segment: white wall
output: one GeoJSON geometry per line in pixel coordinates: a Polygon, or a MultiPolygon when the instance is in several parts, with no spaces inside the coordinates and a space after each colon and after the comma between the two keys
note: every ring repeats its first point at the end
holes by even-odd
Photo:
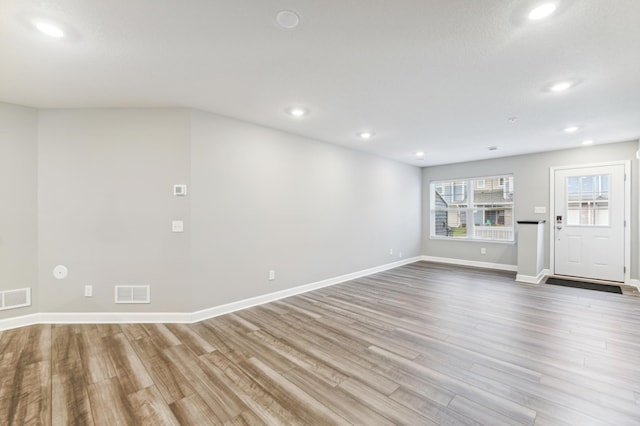
{"type": "MultiPolygon", "coordinates": [[[[516,265],[516,245],[483,243],[488,253],[481,256],[479,243],[429,240],[428,189],[431,180],[513,173],[516,187],[515,220],[548,218],[533,213],[534,206],[549,206],[548,167],[636,158],[637,141],[420,169],[366,154],[216,115],[184,109],[124,109],[34,110],[0,103],[0,171],[3,205],[0,211],[0,289],[33,286],[35,307],[2,312],[0,318],[35,312],[190,312],[286,289],[397,261],[400,250],[405,258],[423,255],[516,265]],[[151,284],[152,305],[114,305],[113,286],[120,284],[151,284]],[[71,272],[66,280],[54,280],[52,270],[56,264],[65,264],[71,272]],[[184,198],[173,197],[171,190],[175,183],[189,184],[189,195],[184,198]],[[172,219],[185,219],[185,233],[170,233],[172,219]],[[83,297],[83,286],[94,285],[94,298],[83,297]],[[266,279],[270,268],[276,271],[276,281],[266,279]]],[[[638,190],[633,188],[632,259],[638,259],[638,190]]],[[[637,163],[634,159],[631,182],[638,182],[637,163]]],[[[638,278],[638,264],[633,261],[632,278],[638,278]]]]}
{"type": "MultiPolygon", "coordinates": [[[[18,106],[0,103],[0,290],[6,290],[29,287],[36,287],[37,283],[37,110],[18,106]]],[[[0,311],[0,318],[35,312],[36,306],[14,310],[0,311]]]]}
{"type": "Polygon", "coordinates": [[[191,187],[192,273],[195,310],[285,289],[397,261],[399,251],[405,258],[420,255],[421,194],[420,169],[366,154],[202,112],[194,112],[192,118],[191,187]],[[276,281],[268,281],[268,270],[276,270],[276,281]],[[389,255],[389,248],[394,248],[394,256],[389,255]]]}
{"type": "MultiPolygon", "coordinates": [[[[429,185],[431,181],[467,177],[483,176],[513,173],[515,190],[514,199],[515,220],[549,220],[549,214],[534,214],[534,206],[545,206],[549,213],[549,168],[555,167],[623,160],[632,160],[632,205],[631,278],[639,277],[638,260],[638,191],[633,184],[637,181],[638,169],[635,154],[639,142],[633,141],[533,154],[424,168],[422,172],[423,178],[423,245],[422,251],[423,255],[465,260],[502,264],[515,266],[517,261],[517,246],[513,244],[478,242],[448,241],[430,239],[429,202],[429,185]],[[484,255],[480,254],[480,247],[485,247],[488,252],[484,255]]],[[[547,222],[545,226],[545,268],[549,268],[549,235],[547,222]]]]}
{"type": "Polygon", "coordinates": [[[0,209],[1,288],[32,286],[37,307],[6,311],[0,319],[32,312],[66,313],[83,312],[191,312],[286,289],[398,261],[420,254],[421,222],[421,173],[419,168],[246,123],[187,109],[113,109],[35,110],[0,104],[0,122],[3,183],[3,199],[12,201],[0,209]],[[114,285],[151,285],[152,304],[138,305],[114,304],[114,285]],[[189,189],[188,197],[173,197],[172,184],[185,183],[189,189]],[[68,267],[69,276],[57,281],[51,273],[59,263],[68,267]],[[185,233],[171,233],[173,219],[185,220],[185,233]],[[93,297],[84,297],[84,285],[93,285],[93,297]],[[268,269],[276,270],[276,281],[267,281],[268,269]]]}
{"type": "Polygon", "coordinates": [[[189,111],[172,109],[137,110],[127,109],[83,109],[79,110],[42,110],[39,117],[38,199],[40,309],[45,312],[156,311],[190,311],[189,260],[189,233],[179,234],[171,233],[171,220],[189,217],[189,200],[172,196],[172,184],[189,182],[189,111]],[[151,285],[152,305],[114,305],[114,285],[151,285]],[[63,280],[56,280],[52,274],[54,266],[63,263],[69,270],[69,277],[63,280]],[[86,299],[82,293],[85,285],[93,285],[94,296],[86,299]]]}

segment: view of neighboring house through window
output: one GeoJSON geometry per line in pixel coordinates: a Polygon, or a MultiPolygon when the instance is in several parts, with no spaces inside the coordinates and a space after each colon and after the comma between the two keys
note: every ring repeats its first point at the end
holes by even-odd
{"type": "Polygon", "coordinates": [[[432,182],[430,186],[431,214],[431,237],[436,238],[463,239],[471,239],[510,242],[514,241],[513,209],[514,180],[512,175],[441,181],[432,182]]]}
{"type": "Polygon", "coordinates": [[[609,175],[593,175],[591,176],[571,176],[567,178],[567,225],[596,226],[609,226],[609,175]]]}

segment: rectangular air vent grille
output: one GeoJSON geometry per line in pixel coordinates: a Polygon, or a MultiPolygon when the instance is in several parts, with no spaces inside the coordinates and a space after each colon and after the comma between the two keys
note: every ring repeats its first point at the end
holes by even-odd
{"type": "Polygon", "coordinates": [[[150,286],[146,285],[147,286],[115,286],[115,303],[133,304],[146,303],[150,303],[150,286]]]}
{"type": "Polygon", "coordinates": [[[0,291],[0,310],[4,310],[25,307],[31,305],[31,288],[24,288],[22,289],[8,290],[4,291],[0,291]]]}

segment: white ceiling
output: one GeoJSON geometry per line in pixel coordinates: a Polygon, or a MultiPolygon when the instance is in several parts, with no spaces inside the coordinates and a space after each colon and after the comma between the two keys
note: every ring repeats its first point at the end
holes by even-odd
{"type": "Polygon", "coordinates": [[[243,0],[0,0],[0,101],[42,108],[117,107],[192,107],[423,166],[574,147],[587,138],[599,144],[640,138],[640,0],[558,0],[558,13],[539,23],[526,22],[525,15],[539,0],[243,0]],[[61,23],[68,35],[63,39],[48,38],[33,29],[31,19],[40,17],[61,23]],[[275,17],[280,10],[293,10],[302,18],[298,28],[286,31],[275,24],[275,17]],[[571,78],[581,83],[566,92],[552,93],[544,89],[553,82],[571,78]],[[285,113],[290,106],[302,106],[310,110],[309,116],[296,120],[285,113]],[[373,129],[375,137],[363,142],[356,133],[373,129]],[[584,127],[571,136],[562,130],[573,123],[584,127]],[[423,161],[414,157],[418,150],[426,152],[423,161]],[[513,124],[507,118],[519,117],[513,124]]]}

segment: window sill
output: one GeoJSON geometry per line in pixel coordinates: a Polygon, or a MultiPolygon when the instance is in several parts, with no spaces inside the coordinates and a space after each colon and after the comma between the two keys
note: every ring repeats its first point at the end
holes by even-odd
{"type": "Polygon", "coordinates": [[[479,239],[462,238],[462,237],[458,238],[446,237],[430,236],[429,239],[437,241],[453,241],[460,242],[477,243],[481,243],[485,244],[489,243],[494,244],[510,245],[514,245],[517,243],[514,241],[501,241],[497,240],[479,239]]]}

